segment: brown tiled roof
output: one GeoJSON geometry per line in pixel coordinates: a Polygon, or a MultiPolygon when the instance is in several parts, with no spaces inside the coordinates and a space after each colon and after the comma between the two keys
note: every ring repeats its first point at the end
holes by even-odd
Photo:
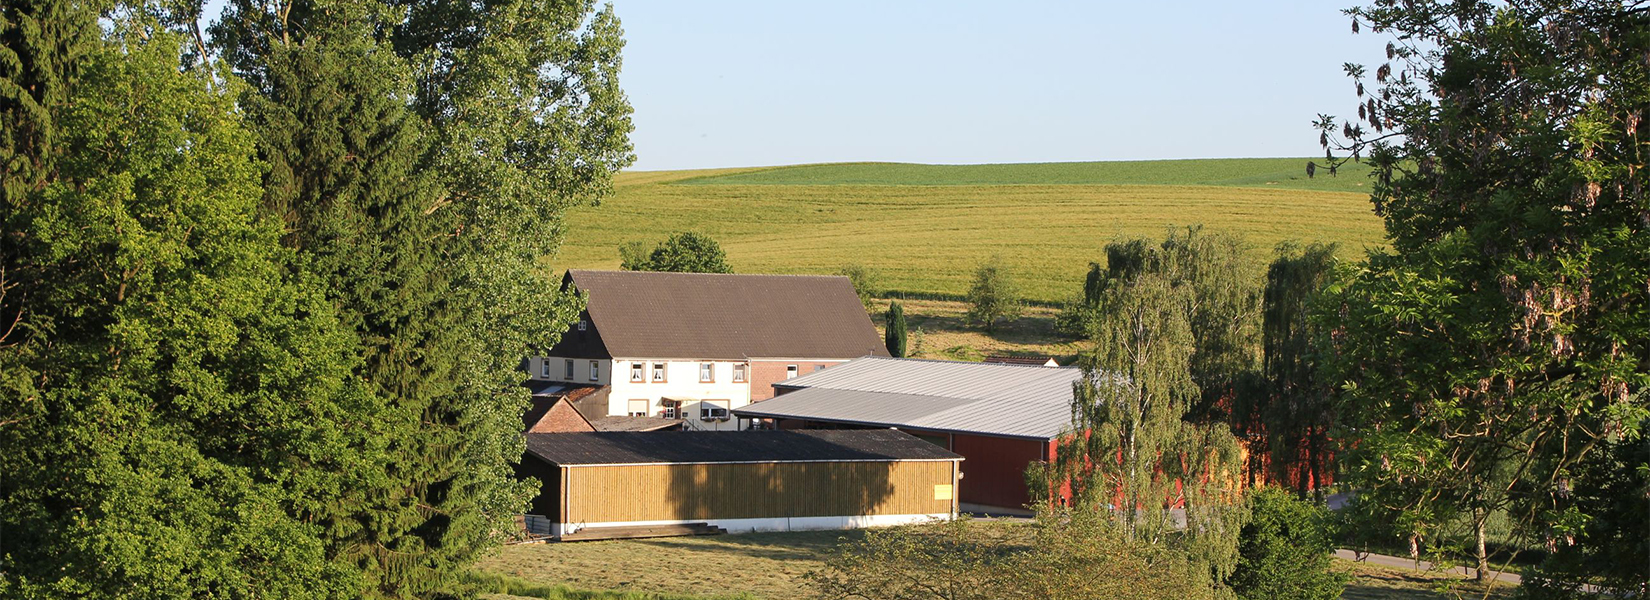
{"type": "Polygon", "coordinates": [[[891,429],[863,430],[750,431],[612,432],[545,434],[528,434],[526,442],[528,453],[540,459],[560,466],[613,464],[844,461],[959,460],[960,456],[916,437],[891,429]]]}
{"type": "Polygon", "coordinates": [[[711,274],[570,270],[566,280],[589,296],[586,311],[592,327],[582,333],[573,328],[547,355],[554,356],[605,358],[712,359],[738,360],[749,358],[855,358],[868,355],[887,356],[885,347],[846,276],[711,274]]]}

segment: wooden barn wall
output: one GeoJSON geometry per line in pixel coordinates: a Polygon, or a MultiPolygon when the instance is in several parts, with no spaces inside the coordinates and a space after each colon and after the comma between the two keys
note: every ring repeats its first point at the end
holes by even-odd
{"type": "Polygon", "coordinates": [[[950,499],[936,499],[936,485],[956,485],[952,479],[953,461],[934,462],[891,462],[674,465],[582,467],[568,469],[568,522],[581,523],[670,520],[921,514],[950,513],[950,499]]]}

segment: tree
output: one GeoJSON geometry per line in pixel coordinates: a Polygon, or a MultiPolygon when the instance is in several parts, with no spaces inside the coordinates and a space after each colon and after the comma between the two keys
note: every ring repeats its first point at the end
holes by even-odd
{"type": "Polygon", "coordinates": [[[619,251],[621,262],[621,270],[638,271],[646,270],[651,250],[645,241],[634,240],[620,244],[619,251]]]}
{"type": "Polygon", "coordinates": [[[896,300],[891,302],[885,317],[885,341],[887,349],[892,357],[903,358],[907,356],[907,324],[902,305],[896,300]]]}
{"type": "Polygon", "coordinates": [[[992,331],[997,322],[1019,316],[1021,308],[1017,287],[998,260],[994,259],[977,267],[974,281],[967,295],[970,307],[965,320],[969,325],[992,331]]]}
{"type": "Polygon", "coordinates": [[[1249,600],[1333,600],[1341,597],[1348,576],[1334,571],[1331,564],[1334,548],[1330,515],[1324,507],[1297,498],[1281,488],[1263,487],[1251,490],[1246,497],[1248,517],[1239,535],[1239,561],[1228,582],[1239,597],[1249,600]]]}
{"type": "Polygon", "coordinates": [[[732,271],[726,261],[726,255],[715,240],[706,235],[690,232],[680,232],[674,234],[654,248],[643,262],[628,264],[624,267],[629,270],[692,273],[731,273],[732,271]]]}
{"type": "MultiPolygon", "coordinates": [[[[298,271],[301,259],[280,244],[281,224],[260,214],[262,165],[234,102],[235,81],[180,54],[184,39],[162,28],[141,11],[103,15],[108,37],[75,49],[79,79],[53,74],[42,79],[65,84],[26,128],[51,132],[52,161],[31,160],[34,182],[11,188],[0,215],[5,224],[8,289],[29,292],[6,300],[9,330],[0,346],[0,471],[6,475],[0,498],[0,594],[9,597],[358,597],[362,579],[354,563],[327,553],[335,507],[351,503],[352,490],[375,485],[393,465],[379,451],[377,435],[395,416],[355,381],[352,333],[340,323],[316,279],[298,271]]],[[[62,3],[53,23],[37,23],[36,34],[95,28],[100,15],[82,3],[62,3]]]]}
{"type": "Polygon", "coordinates": [[[849,278],[851,283],[863,306],[869,310],[875,305],[876,299],[881,292],[877,275],[862,265],[854,264],[842,268],[838,274],[849,278]]]}
{"type": "MultiPolygon", "coordinates": [[[[1239,394],[1234,423],[1240,431],[1266,444],[1251,446],[1251,462],[1266,457],[1272,480],[1290,486],[1303,495],[1325,484],[1331,444],[1328,434],[1334,421],[1333,386],[1321,376],[1321,356],[1328,343],[1327,333],[1310,316],[1322,290],[1335,280],[1337,271],[1336,248],[1333,244],[1300,245],[1290,242],[1278,245],[1275,257],[1267,270],[1262,313],[1262,362],[1258,383],[1245,393],[1239,394]]],[[[1251,469],[1251,480],[1263,470],[1257,467],[1251,469]]]]}
{"type": "Polygon", "coordinates": [[[242,100],[260,135],[260,149],[271,164],[264,204],[288,223],[287,243],[302,253],[356,333],[364,364],[358,374],[405,419],[380,433],[396,460],[379,487],[360,490],[363,498],[332,523],[333,553],[363,564],[372,593],[392,597],[424,596],[445,588],[510,526],[534,487],[515,480],[510,466],[522,456],[519,416],[526,403],[517,359],[552,343],[575,313],[577,298],[561,292],[535,261],[555,251],[564,209],[606,193],[612,172],[630,162],[628,109],[616,81],[621,32],[610,10],[591,12],[591,3],[443,3],[321,2],[273,5],[248,0],[232,2],[212,31],[215,45],[251,88],[242,100]]]}
{"type": "MultiPolygon", "coordinates": [[[[1333,306],[1322,318],[1335,343],[1329,378],[1343,383],[1339,413],[1348,449],[1341,472],[1410,535],[1439,539],[1463,522],[1480,575],[1489,564],[1484,525],[1493,514],[1508,513],[1517,538],[1538,542],[1576,531],[1575,545],[1601,548],[1619,538],[1607,531],[1577,527],[1584,493],[1565,489],[1608,458],[1608,446],[1640,439],[1650,408],[1642,392],[1650,379],[1650,220],[1650,176],[1641,166],[1647,143],[1644,117],[1650,105],[1649,12],[1640,3],[1611,1],[1407,2],[1383,0],[1348,12],[1355,25],[1391,35],[1387,62],[1374,70],[1376,90],[1365,90],[1366,68],[1347,64],[1359,95],[1359,124],[1319,116],[1325,149],[1368,158],[1373,168],[1372,202],[1386,224],[1391,250],[1373,252],[1345,284],[1333,287],[1333,306]]],[[[1581,582],[1593,574],[1590,565],[1555,566],[1549,576],[1581,582]]]]}

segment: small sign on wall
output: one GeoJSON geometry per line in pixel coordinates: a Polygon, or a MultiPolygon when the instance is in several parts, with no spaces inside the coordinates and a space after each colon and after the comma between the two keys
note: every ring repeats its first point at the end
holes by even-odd
{"type": "Polygon", "coordinates": [[[939,484],[934,486],[934,500],[953,500],[953,486],[949,484],[939,484]]]}

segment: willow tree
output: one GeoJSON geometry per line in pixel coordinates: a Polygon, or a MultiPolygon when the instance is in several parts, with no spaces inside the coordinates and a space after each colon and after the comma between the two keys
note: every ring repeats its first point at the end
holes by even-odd
{"type": "Polygon", "coordinates": [[[1511,1],[1384,0],[1348,11],[1354,25],[1390,35],[1386,62],[1372,71],[1348,64],[1360,100],[1357,122],[1320,117],[1321,143],[1368,158],[1374,170],[1373,205],[1385,221],[1391,249],[1372,253],[1350,282],[1336,288],[1337,307],[1325,318],[1336,342],[1332,378],[1343,385],[1342,419],[1350,448],[1342,474],[1391,520],[1413,535],[1439,540],[1460,523],[1482,574],[1489,563],[1484,531],[1492,514],[1509,514],[1516,542],[1549,543],[1555,557],[1591,551],[1601,563],[1555,562],[1545,576],[1573,584],[1590,580],[1629,593],[1645,593],[1643,563],[1606,568],[1607,563],[1646,556],[1642,531],[1635,549],[1610,552],[1621,523],[1587,515],[1579,499],[1597,497],[1578,484],[1600,485],[1597,474],[1614,472],[1614,489],[1646,489],[1650,464],[1598,469],[1600,461],[1633,460],[1634,453],[1602,450],[1639,443],[1650,407],[1643,390],[1650,382],[1650,177],[1642,165],[1650,147],[1650,62],[1650,6],[1617,0],[1511,1]]]}

